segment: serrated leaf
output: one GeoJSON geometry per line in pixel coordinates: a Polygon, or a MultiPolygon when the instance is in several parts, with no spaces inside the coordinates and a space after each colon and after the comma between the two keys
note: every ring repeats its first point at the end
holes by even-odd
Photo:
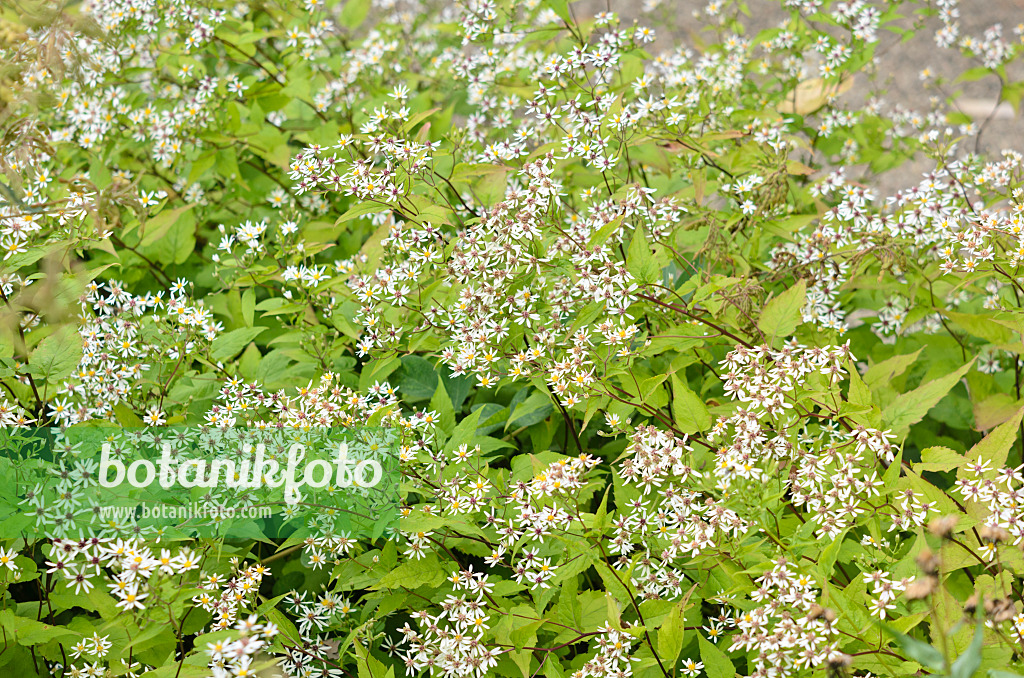
{"type": "Polygon", "coordinates": [[[800,279],[797,283],[769,301],[765,306],[757,323],[758,328],[770,338],[778,338],[790,336],[796,328],[802,321],[802,310],[806,302],[806,282],[800,279]]]}
{"type": "Polygon", "coordinates": [[[712,418],[705,404],[695,392],[691,390],[687,384],[674,373],[671,380],[673,390],[672,411],[674,421],[681,431],[690,434],[709,429],[712,423],[712,418]]]}
{"type": "Polygon", "coordinates": [[[661,276],[661,269],[656,262],[643,228],[637,227],[634,231],[627,254],[626,266],[628,271],[639,281],[645,283],[651,283],[660,282],[661,276]]]}
{"type": "Polygon", "coordinates": [[[910,365],[916,362],[923,349],[919,349],[913,353],[895,356],[871,366],[864,375],[864,382],[871,388],[887,383],[896,377],[902,375],[910,365]]]}
{"type": "Polygon", "coordinates": [[[924,471],[941,472],[949,471],[960,467],[965,462],[965,457],[961,454],[949,448],[940,446],[926,448],[922,451],[921,456],[922,460],[913,466],[915,472],[920,473],[924,471]]]}
{"type": "Polygon", "coordinates": [[[897,440],[901,440],[912,425],[922,420],[927,413],[944,398],[969,370],[973,366],[974,358],[971,361],[954,372],[922,385],[912,391],[900,395],[886,408],[883,414],[883,420],[886,424],[897,436],[897,440]]]}
{"type": "Polygon", "coordinates": [[[851,364],[848,366],[849,382],[849,386],[847,399],[851,404],[861,406],[868,407],[872,404],[871,392],[865,381],[857,370],[855,365],[851,364]]]}
{"type": "MultiPolygon", "coordinates": [[[[999,469],[1005,465],[1009,451],[1017,440],[1019,427],[1024,415],[1024,408],[1017,410],[1015,415],[994,429],[984,438],[969,450],[963,459],[969,463],[985,460],[991,462],[992,468],[999,469]]],[[[963,479],[967,477],[966,464],[958,472],[958,478],[963,479]]]]}
{"type": "Polygon", "coordinates": [[[431,554],[420,560],[411,560],[401,564],[379,580],[376,585],[370,586],[371,591],[388,588],[402,588],[413,589],[423,586],[437,586],[446,579],[446,574],[434,554],[431,554]]]}
{"type": "Polygon", "coordinates": [[[43,379],[48,383],[58,383],[70,376],[81,361],[83,350],[83,341],[77,331],[69,326],[61,326],[56,331],[42,339],[32,352],[29,361],[28,371],[32,375],[43,379]]]}
{"type": "Polygon", "coordinates": [[[666,617],[661,621],[657,641],[659,657],[666,666],[674,666],[684,644],[685,634],[685,613],[688,607],[689,599],[696,587],[695,584],[681,601],[676,602],[666,617]]]}
{"type": "Polygon", "coordinates": [[[32,646],[42,644],[54,639],[64,637],[81,638],[83,634],[63,627],[51,625],[24,617],[17,616],[11,609],[0,610],[0,627],[7,634],[7,638],[14,641],[23,646],[32,646]]]}
{"type": "Polygon", "coordinates": [[[735,668],[732,662],[722,650],[702,636],[698,636],[701,659],[704,665],[704,670],[708,678],[733,678],[736,674],[735,668]]]}

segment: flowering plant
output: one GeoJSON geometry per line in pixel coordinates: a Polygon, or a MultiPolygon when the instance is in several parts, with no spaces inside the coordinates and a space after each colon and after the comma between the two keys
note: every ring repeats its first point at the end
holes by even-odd
{"type": "Polygon", "coordinates": [[[0,9],[0,389],[0,424],[6,429],[56,428],[54,482],[25,490],[12,462],[0,479],[5,498],[29,510],[0,518],[0,671],[54,676],[264,676],[642,678],[829,675],[1016,675],[1023,645],[1024,503],[1021,373],[1024,344],[1024,154],[979,154],[988,122],[960,112],[948,80],[923,73],[938,93],[923,111],[887,104],[875,64],[883,45],[929,39],[964,81],[989,79],[1017,112],[1024,82],[1015,78],[1024,27],[965,30],[956,1],[784,0],[761,31],[742,0],[593,8],[561,1],[306,0],[302,3],[169,0],[19,1],[0,9]],[[257,520],[230,537],[191,536],[181,525],[134,521],[129,511],[95,531],[79,530],[97,474],[71,434],[85,428],[155,432],[166,425],[201,431],[382,428],[397,443],[399,523],[356,534],[315,517],[293,536],[278,536],[257,520]],[[675,39],[679,5],[695,13],[691,39],[675,39]],[[906,179],[913,162],[927,162],[925,176],[906,179]]]}

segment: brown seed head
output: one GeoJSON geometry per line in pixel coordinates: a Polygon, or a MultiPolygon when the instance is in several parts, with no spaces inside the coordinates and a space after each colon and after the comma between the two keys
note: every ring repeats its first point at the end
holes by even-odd
{"type": "Polygon", "coordinates": [[[948,515],[932,520],[929,524],[928,529],[934,535],[946,539],[951,537],[959,518],[955,515],[948,515]]]}
{"type": "Polygon", "coordinates": [[[932,576],[928,576],[918,579],[916,579],[909,584],[905,591],[905,595],[908,600],[916,600],[926,598],[933,593],[938,583],[937,577],[932,576]]]}
{"type": "Polygon", "coordinates": [[[839,653],[839,654],[833,656],[828,659],[829,668],[836,669],[849,667],[853,661],[853,657],[846,654],[839,653]]]}
{"type": "Polygon", "coordinates": [[[1008,541],[1011,536],[1006,530],[1000,527],[985,525],[979,531],[979,535],[982,541],[989,543],[998,543],[1008,541]]]}
{"type": "Polygon", "coordinates": [[[1011,597],[995,600],[991,611],[990,616],[994,622],[998,623],[1009,620],[1015,617],[1017,613],[1015,603],[1011,597]]]}
{"type": "Polygon", "coordinates": [[[934,575],[938,571],[939,563],[938,557],[928,548],[924,548],[915,559],[918,566],[926,575],[934,575]]]}

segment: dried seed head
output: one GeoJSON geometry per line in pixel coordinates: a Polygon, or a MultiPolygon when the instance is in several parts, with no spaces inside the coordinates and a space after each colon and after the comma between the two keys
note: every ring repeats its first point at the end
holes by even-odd
{"type": "Polygon", "coordinates": [[[839,653],[829,657],[828,662],[829,667],[833,669],[845,668],[850,666],[853,661],[853,657],[849,655],[841,653],[839,653]]]}
{"type": "Polygon", "coordinates": [[[972,615],[976,611],[978,602],[978,598],[977,594],[974,594],[969,597],[965,603],[964,608],[965,613],[972,615]]]}
{"type": "Polygon", "coordinates": [[[934,535],[946,539],[951,537],[959,518],[955,515],[948,515],[932,520],[929,524],[928,529],[934,535]]]}
{"type": "Polygon", "coordinates": [[[979,535],[982,541],[989,543],[998,543],[1008,541],[1011,536],[1006,530],[1000,527],[985,525],[979,531],[979,535]]]}
{"type": "Polygon", "coordinates": [[[814,604],[809,608],[807,620],[811,621],[822,618],[830,625],[837,617],[835,612],[832,609],[823,607],[817,604],[814,604]]]}
{"type": "Polygon", "coordinates": [[[939,565],[938,557],[928,548],[924,548],[915,559],[918,566],[926,575],[933,575],[937,573],[939,565]]]}
{"type": "Polygon", "coordinates": [[[1015,602],[1010,597],[995,600],[989,615],[993,621],[997,623],[1009,620],[1015,617],[1017,613],[1015,602]]]}
{"type": "Polygon", "coordinates": [[[909,584],[905,591],[905,595],[908,600],[916,600],[926,598],[933,593],[938,583],[937,577],[932,576],[927,576],[923,578],[916,579],[909,584]]]}

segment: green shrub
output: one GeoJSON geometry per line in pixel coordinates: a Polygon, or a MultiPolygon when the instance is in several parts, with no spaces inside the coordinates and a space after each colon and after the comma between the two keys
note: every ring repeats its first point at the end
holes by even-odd
{"type": "MultiPolygon", "coordinates": [[[[998,80],[999,98],[1018,110],[1024,84],[1012,78],[1023,29],[962,32],[955,3],[784,1],[778,26],[757,31],[743,2],[713,2],[697,12],[701,28],[683,40],[673,36],[686,2],[590,13],[563,0],[453,3],[371,0],[230,3],[219,0],[93,0],[85,4],[19,3],[2,8],[0,183],[0,420],[8,453],[21,451],[26,430],[56,429],[58,473],[44,489],[27,486],[17,453],[1,460],[5,517],[0,515],[0,672],[68,676],[359,676],[643,678],[827,675],[1011,675],[1021,656],[1024,501],[1021,377],[1024,234],[1023,155],[1010,150],[993,159],[971,153],[988,123],[952,110],[956,92],[914,112],[875,99],[874,59],[884,35],[929,41],[970,80],[998,80]],[[355,535],[325,527],[323,506],[290,538],[276,537],[258,520],[230,538],[192,537],[184,525],[138,527],[131,519],[77,529],[103,509],[83,501],[97,468],[71,441],[71,432],[98,428],[111,439],[164,428],[386,428],[400,440],[400,527],[355,535]],[[925,159],[930,172],[888,197],[878,179],[925,159]]],[[[212,506],[229,496],[216,487],[198,498],[212,506]]]]}

